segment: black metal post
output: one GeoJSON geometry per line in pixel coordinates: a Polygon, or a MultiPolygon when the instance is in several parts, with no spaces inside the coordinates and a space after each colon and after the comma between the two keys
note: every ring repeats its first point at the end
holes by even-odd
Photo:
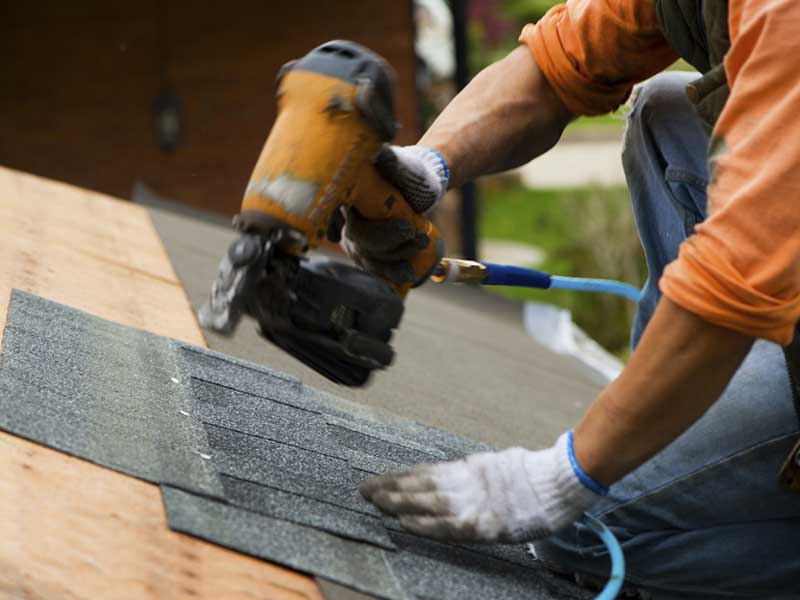
{"type": "MultiPolygon", "coordinates": [[[[453,15],[453,23],[456,66],[456,86],[458,91],[464,88],[470,80],[468,59],[467,16],[468,0],[451,0],[451,7],[453,15]]],[[[461,244],[463,258],[471,260],[477,260],[477,190],[474,182],[468,182],[460,188],[462,216],[461,229],[461,244]]]]}

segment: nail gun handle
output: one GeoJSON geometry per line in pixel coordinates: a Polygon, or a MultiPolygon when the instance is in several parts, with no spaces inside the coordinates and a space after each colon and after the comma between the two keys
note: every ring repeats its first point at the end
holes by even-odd
{"type": "Polygon", "coordinates": [[[413,210],[400,191],[382,178],[372,164],[366,164],[359,174],[352,196],[355,200],[354,206],[365,219],[380,220],[399,219],[413,226],[415,230],[427,236],[428,244],[409,260],[416,276],[416,283],[393,284],[400,294],[405,296],[410,288],[424,281],[444,254],[444,242],[439,231],[432,222],[413,210]]]}

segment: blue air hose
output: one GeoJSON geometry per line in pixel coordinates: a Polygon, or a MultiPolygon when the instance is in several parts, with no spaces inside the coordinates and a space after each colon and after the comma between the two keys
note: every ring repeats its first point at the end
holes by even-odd
{"type": "Polygon", "coordinates": [[[641,295],[641,290],[633,285],[615,280],[588,278],[578,278],[552,275],[551,278],[551,288],[558,289],[565,289],[581,291],[602,292],[623,296],[635,302],[639,302],[641,295]]]}
{"type": "Polygon", "coordinates": [[[556,276],[545,272],[527,268],[484,262],[480,264],[487,268],[486,275],[481,284],[486,285],[494,285],[528,287],[543,289],[567,289],[572,290],[610,293],[623,296],[638,303],[641,293],[639,289],[632,285],[614,280],[556,276]]]}
{"type": "Polygon", "coordinates": [[[618,541],[608,527],[595,517],[586,512],[582,520],[601,540],[608,550],[611,562],[611,569],[608,580],[604,588],[595,598],[595,600],[612,600],[616,598],[621,589],[624,580],[625,568],[625,562],[623,553],[618,541]]]}
{"type": "Polygon", "coordinates": [[[533,269],[487,262],[480,262],[448,258],[443,258],[430,276],[433,281],[439,283],[464,283],[469,282],[487,285],[527,287],[542,289],[565,289],[583,291],[611,293],[625,297],[638,303],[642,292],[636,287],[626,283],[607,279],[579,278],[558,276],[533,269]]]}
{"type": "Polygon", "coordinates": [[[550,288],[552,284],[552,276],[548,273],[533,269],[487,262],[483,262],[482,264],[486,269],[485,277],[482,282],[483,285],[514,286],[519,287],[528,287],[544,289],[550,288]]]}

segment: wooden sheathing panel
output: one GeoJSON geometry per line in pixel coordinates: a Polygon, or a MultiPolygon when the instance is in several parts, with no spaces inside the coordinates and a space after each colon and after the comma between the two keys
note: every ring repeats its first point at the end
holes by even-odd
{"type": "Polygon", "coordinates": [[[0,598],[50,599],[175,599],[202,598],[214,599],[321,600],[321,595],[312,579],[290,571],[169,530],[158,487],[9,435],[0,435],[0,512],[0,598]]]}
{"type": "MultiPolygon", "coordinates": [[[[305,576],[172,531],[167,524],[159,487],[4,433],[0,436],[0,598],[53,599],[84,599],[219,598],[281,600],[323,599],[314,581],[305,576]]],[[[11,288],[22,289],[120,323],[206,346],[184,293],[147,215],[142,207],[0,167],[0,326],[4,325],[11,288]]]]}
{"type": "Polygon", "coordinates": [[[54,183],[41,178],[0,168],[0,279],[0,325],[4,325],[10,291],[13,287],[41,295],[114,321],[204,346],[204,339],[197,325],[187,298],[144,208],[68,185],[54,183]]]}

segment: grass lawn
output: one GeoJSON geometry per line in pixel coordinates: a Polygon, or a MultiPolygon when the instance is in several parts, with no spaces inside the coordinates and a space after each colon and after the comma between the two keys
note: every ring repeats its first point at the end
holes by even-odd
{"type": "MultiPolygon", "coordinates": [[[[494,178],[483,182],[480,189],[479,235],[488,239],[503,239],[531,244],[543,249],[547,258],[536,267],[557,275],[619,279],[640,286],[647,275],[630,209],[628,194],[626,188],[580,188],[565,190],[528,190],[510,179],[494,178]]],[[[627,353],[629,329],[635,306],[630,301],[610,295],[581,293],[562,290],[536,290],[521,288],[499,287],[487,289],[518,300],[535,300],[555,304],[571,310],[575,321],[607,349],[621,356],[627,353]]]]}

